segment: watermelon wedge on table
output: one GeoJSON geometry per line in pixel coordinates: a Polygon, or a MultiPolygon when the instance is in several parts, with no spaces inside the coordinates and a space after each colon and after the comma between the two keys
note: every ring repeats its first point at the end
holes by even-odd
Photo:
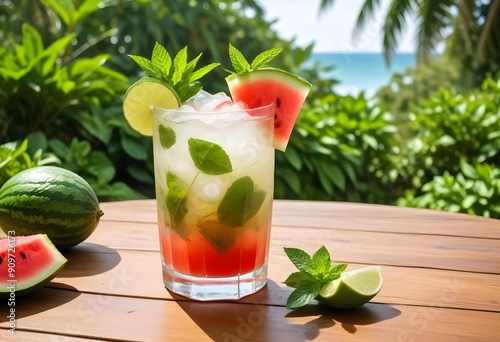
{"type": "Polygon", "coordinates": [[[233,74],[225,78],[232,97],[235,102],[243,102],[250,108],[254,108],[273,103],[275,104],[274,143],[274,147],[279,150],[285,151],[297,118],[308,93],[311,87],[310,83],[300,77],[280,69],[267,67],[240,74],[233,74]]]}
{"type": "Polygon", "coordinates": [[[45,234],[38,234],[34,235],[13,237],[15,236],[10,236],[6,238],[0,239],[0,298],[4,297],[16,297],[28,294],[50,281],[64,266],[67,260],[56,248],[45,234]]]}

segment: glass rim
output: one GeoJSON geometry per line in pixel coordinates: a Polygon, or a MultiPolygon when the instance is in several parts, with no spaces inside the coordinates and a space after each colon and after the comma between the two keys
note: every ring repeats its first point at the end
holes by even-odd
{"type": "MultiPolygon", "coordinates": [[[[191,111],[181,110],[181,107],[168,109],[152,105],[152,110],[154,115],[155,112],[163,113],[168,112],[177,113],[181,113],[187,115],[218,115],[237,112],[244,112],[248,113],[253,116],[258,116],[251,114],[260,111],[265,112],[270,109],[275,107],[275,105],[272,101],[271,103],[257,107],[253,108],[241,108],[232,110],[206,111],[191,111]]],[[[263,114],[259,116],[264,116],[263,114]]]]}

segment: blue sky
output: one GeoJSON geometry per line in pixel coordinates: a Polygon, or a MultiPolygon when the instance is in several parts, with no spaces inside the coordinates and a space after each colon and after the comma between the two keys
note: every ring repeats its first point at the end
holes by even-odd
{"type": "MultiPolygon", "coordinates": [[[[361,35],[359,40],[352,40],[352,32],[358,13],[365,0],[336,0],[334,6],[320,16],[319,11],[320,0],[260,0],[259,2],[266,12],[266,16],[268,20],[277,19],[273,27],[279,33],[282,38],[289,39],[295,37],[297,45],[304,46],[315,41],[315,52],[339,52],[343,53],[376,52],[382,52],[382,37],[380,33],[380,29],[383,23],[384,13],[391,0],[382,0],[382,9],[376,15],[374,20],[370,21],[361,35]]],[[[401,38],[397,51],[402,52],[415,52],[414,41],[415,22],[410,22],[405,33],[401,38]]]]}

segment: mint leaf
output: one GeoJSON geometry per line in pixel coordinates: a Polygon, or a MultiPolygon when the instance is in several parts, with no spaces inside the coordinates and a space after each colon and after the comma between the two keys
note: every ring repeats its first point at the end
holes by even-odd
{"type": "Polygon", "coordinates": [[[186,46],[178,52],[174,59],[173,64],[174,68],[174,72],[171,79],[172,85],[174,86],[179,83],[182,79],[182,77],[187,66],[187,56],[188,58],[187,50],[187,46],[186,46]]]}
{"type": "Polygon", "coordinates": [[[199,223],[198,226],[200,228],[200,232],[210,244],[219,254],[223,254],[229,250],[236,242],[236,232],[233,228],[226,225],[217,220],[205,220],[199,223]]]}
{"type": "Polygon", "coordinates": [[[320,277],[325,275],[330,271],[331,265],[331,261],[329,253],[325,246],[321,246],[313,255],[312,258],[312,262],[311,266],[313,270],[315,275],[320,277]]]}
{"type": "Polygon", "coordinates": [[[151,64],[159,70],[161,70],[162,78],[167,79],[172,65],[172,61],[170,56],[166,49],[161,45],[157,41],[153,49],[151,60],[151,64]]]}
{"type": "Polygon", "coordinates": [[[317,283],[315,284],[309,285],[297,288],[291,293],[287,300],[286,307],[292,309],[298,308],[308,304],[309,303],[318,296],[323,286],[321,283],[317,283]]]}
{"type": "Polygon", "coordinates": [[[149,76],[158,79],[162,79],[162,74],[158,73],[157,69],[152,68],[152,63],[147,59],[143,57],[134,55],[129,55],[130,58],[134,60],[143,71],[149,76]]]}
{"type": "Polygon", "coordinates": [[[332,267],[324,278],[325,282],[327,283],[339,278],[341,275],[346,269],[348,265],[347,263],[341,263],[343,264],[338,264],[332,267]]]}
{"type": "Polygon", "coordinates": [[[160,143],[163,148],[168,149],[174,145],[176,141],[176,134],[175,132],[172,128],[168,127],[163,126],[165,125],[160,125],[158,130],[159,132],[159,137],[160,143]]]}
{"type": "Polygon", "coordinates": [[[230,73],[238,75],[257,70],[265,66],[269,62],[277,56],[283,50],[280,48],[273,48],[262,52],[258,54],[250,64],[239,50],[233,46],[234,45],[229,44],[229,57],[232,65],[234,69],[234,72],[224,69],[230,73]]]}
{"type": "Polygon", "coordinates": [[[284,250],[287,255],[294,265],[301,271],[309,272],[312,268],[312,260],[309,254],[302,250],[297,248],[289,248],[285,247],[284,250]]]}
{"type": "Polygon", "coordinates": [[[298,271],[300,272],[295,272],[291,274],[290,275],[283,283],[289,287],[298,288],[300,287],[312,285],[318,282],[318,279],[309,273],[304,271],[298,271]]]}
{"type": "Polygon", "coordinates": [[[236,48],[233,45],[229,44],[229,57],[232,65],[235,71],[235,73],[240,74],[250,71],[250,65],[241,52],[236,48]]]}
{"type": "Polygon", "coordinates": [[[191,83],[200,79],[211,71],[218,66],[219,66],[219,63],[212,63],[210,64],[205,66],[193,72],[189,79],[190,84],[191,83]]]}
{"type": "Polygon", "coordinates": [[[232,170],[232,165],[229,157],[221,146],[212,142],[194,138],[190,138],[188,141],[189,152],[196,167],[202,172],[209,175],[219,175],[231,172],[232,170]]]}
{"type": "Polygon", "coordinates": [[[252,70],[256,70],[264,66],[273,59],[280,53],[282,52],[282,48],[273,48],[262,52],[256,56],[254,60],[252,62],[250,68],[252,70]]]}
{"type": "Polygon", "coordinates": [[[242,226],[258,212],[264,200],[266,194],[263,190],[256,189],[253,180],[248,176],[244,176],[233,182],[224,195],[217,209],[217,213],[219,220],[230,226],[235,227],[242,226]]]}
{"type": "Polygon", "coordinates": [[[183,220],[188,211],[187,202],[187,193],[190,187],[183,180],[172,172],[168,172],[166,177],[166,181],[168,189],[165,201],[168,213],[169,213],[171,224],[171,228],[175,230],[179,226],[183,220]]]}

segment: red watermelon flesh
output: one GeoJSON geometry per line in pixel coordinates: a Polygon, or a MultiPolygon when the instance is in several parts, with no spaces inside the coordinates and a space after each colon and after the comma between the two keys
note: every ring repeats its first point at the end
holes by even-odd
{"type": "Polygon", "coordinates": [[[15,296],[25,295],[42,286],[49,281],[60,271],[67,261],[67,260],[56,248],[45,234],[36,234],[38,235],[22,236],[16,237],[12,236],[0,240],[0,297],[9,297],[13,289],[15,289],[15,296]]]}
{"type": "Polygon", "coordinates": [[[277,150],[285,151],[287,145],[295,123],[304,102],[311,87],[311,84],[297,76],[282,70],[273,68],[265,68],[238,75],[232,75],[226,78],[227,83],[232,97],[235,102],[243,102],[250,108],[254,108],[275,103],[274,146],[277,150]]]}

